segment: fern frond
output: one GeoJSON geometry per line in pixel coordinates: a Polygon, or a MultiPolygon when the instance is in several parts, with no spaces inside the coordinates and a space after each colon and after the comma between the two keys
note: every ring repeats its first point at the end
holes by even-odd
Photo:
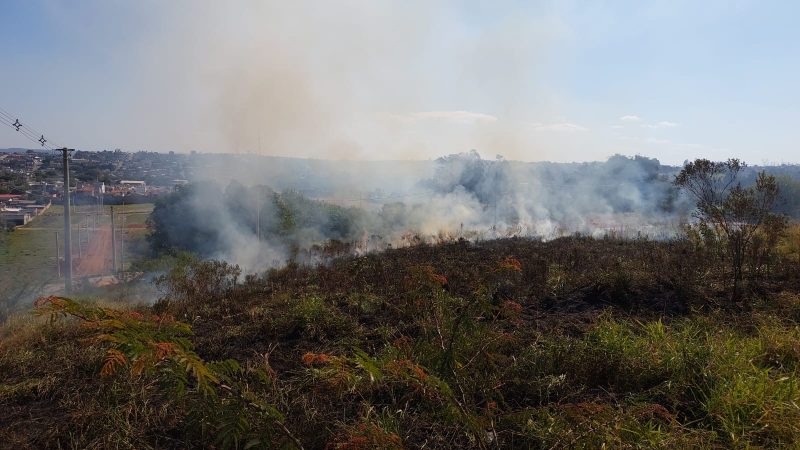
{"type": "Polygon", "coordinates": [[[100,373],[102,377],[108,377],[116,373],[117,368],[127,365],[128,361],[127,357],[123,353],[113,348],[107,350],[100,373]]]}

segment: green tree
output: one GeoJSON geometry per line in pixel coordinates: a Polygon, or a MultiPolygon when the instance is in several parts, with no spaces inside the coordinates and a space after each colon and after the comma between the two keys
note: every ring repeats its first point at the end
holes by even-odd
{"type": "MultiPolygon", "coordinates": [[[[696,201],[695,217],[699,220],[698,226],[712,230],[726,245],[726,251],[730,264],[733,289],[732,296],[735,301],[740,299],[745,257],[750,251],[755,238],[761,233],[776,236],[782,232],[785,227],[785,218],[772,212],[779,190],[775,177],[762,171],[758,175],[754,184],[746,188],[741,185],[739,177],[746,167],[745,163],[737,159],[731,159],[721,162],[715,162],[705,159],[699,159],[686,164],[674,180],[675,185],[687,191],[696,201]]],[[[768,243],[776,239],[767,239],[768,243]]]]}
{"type": "Polygon", "coordinates": [[[783,174],[776,177],[779,188],[779,193],[775,208],[775,212],[783,214],[794,219],[800,218],[800,181],[788,175],[783,174]]]}

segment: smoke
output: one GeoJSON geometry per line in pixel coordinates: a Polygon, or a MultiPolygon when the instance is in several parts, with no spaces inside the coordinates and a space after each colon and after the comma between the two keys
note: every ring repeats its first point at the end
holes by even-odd
{"type": "Polygon", "coordinates": [[[657,160],[638,156],[632,158],[616,155],[601,163],[558,164],[554,163],[523,163],[504,160],[500,155],[495,160],[484,160],[474,151],[437,159],[434,177],[421,183],[437,194],[429,205],[438,205],[429,216],[439,218],[438,227],[448,231],[461,228],[465,222],[472,229],[486,230],[489,236],[517,235],[549,238],[576,232],[598,235],[610,233],[662,237],[672,234],[677,230],[676,223],[684,219],[690,208],[689,202],[670,184],[675,168],[661,166],[657,160]],[[440,207],[449,204],[450,210],[440,207]],[[458,209],[458,214],[448,213],[458,209]]]}
{"type": "MultiPolygon", "coordinates": [[[[213,27],[196,31],[214,40],[216,51],[203,57],[221,68],[209,77],[208,91],[216,93],[215,118],[223,137],[222,151],[336,159],[413,159],[460,150],[470,144],[495,142],[499,133],[507,134],[507,124],[500,124],[495,115],[502,114],[504,120],[535,120],[521,115],[536,112],[525,100],[545,105],[538,94],[537,69],[544,61],[543,47],[558,28],[544,19],[522,22],[508,15],[473,30],[465,30],[457,18],[468,13],[453,3],[410,2],[277,2],[254,3],[243,9],[225,9],[221,17],[235,29],[220,25],[219,11],[213,10],[192,19],[190,23],[213,27]]],[[[529,155],[537,149],[530,138],[519,148],[506,147],[502,151],[529,155]]],[[[550,113],[548,106],[542,106],[541,113],[550,113]]]]}
{"type": "MultiPolygon", "coordinates": [[[[95,2],[74,12],[63,7],[52,13],[63,27],[73,23],[122,24],[124,33],[110,26],[93,25],[74,39],[76,49],[85,44],[114,67],[102,78],[107,94],[87,139],[74,135],[87,127],[78,125],[66,139],[90,147],[262,154],[324,159],[419,160],[473,148],[495,148],[510,157],[526,160],[546,158],[568,133],[543,133],[538,124],[550,124],[565,112],[541,78],[554,54],[553,41],[569,36],[570,32],[548,5],[537,6],[535,14],[520,14],[530,7],[514,2],[479,3],[410,1],[360,1],[318,2],[244,1],[233,4],[200,0],[163,2],[147,0],[133,3],[95,2]]],[[[80,85],[80,72],[69,79],[80,85]]],[[[78,86],[89,96],[91,85],[78,86]]]]}
{"type": "Polygon", "coordinates": [[[603,236],[666,238],[674,236],[691,209],[691,203],[674,188],[671,181],[677,169],[645,157],[614,156],[601,163],[525,163],[497,158],[485,159],[475,150],[422,162],[323,161],[251,156],[196,155],[193,160],[199,173],[191,186],[158,202],[152,218],[155,231],[152,240],[157,249],[179,248],[235,263],[250,271],[283,264],[289,260],[319,261],[309,251],[337,241],[337,252],[357,254],[399,246],[467,239],[476,240],[514,236],[548,239],[575,233],[603,236]],[[230,174],[240,174],[221,183],[204,178],[223,165],[230,174]]]}
{"type": "Polygon", "coordinates": [[[215,3],[186,1],[158,3],[159,15],[148,23],[148,38],[135,42],[143,87],[136,111],[151,121],[141,142],[170,141],[179,149],[229,153],[194,156],[196,188],[182,211],[193,211],[196,230],[206,241],[189,243],[184,232],[171,236],[183,245],[254,268],[290,258],[295,251],[331,239],[353,242],[359,252],[404,243],[465,237],[475,239],[509,235],[550,237],[573,231],[603,233],[623,222],[651,226],[675,215],[671,188],[656,160],[613,158],[607,162],[571,165],[530,164],[460,152],[471,147],[502,154],[513,160],[562,159],[573,150],[592,146],[587,128],[565,119],[558,97],[544,84],[556,41],[568,39],[571,32],[549,5],[538,5],[535,14],[522,14],[527,7],[518,3],[402,2],[272,2],[215,3]],[[263,208],[264,216],[278,220],[272,232],[259,238],[252,208],[263,208]],[[343,207],[342,212],[292,198],[289,192],[343,207]],[[293,217],[303,219],[291,226],[281,222],[287,197],[293,217]],[[346,232],[329,224],[342,214],[347,217],[346,232]],[[307,159],[262,158],[257,155],[277,155],[307,159]],[[443,154],[452,155],[435,161],[424,159],[443,154]],[[259,186],[272,190],[257,195],[259,186]],[[230,182],[241,183],[242,189],[229,186],[230,182]]]}

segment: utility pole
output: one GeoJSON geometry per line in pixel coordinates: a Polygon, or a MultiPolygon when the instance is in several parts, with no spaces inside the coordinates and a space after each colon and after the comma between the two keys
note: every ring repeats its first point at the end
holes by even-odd
{"type": "Polygon", "coordinates": [[[116,262],[117,261],[116,254],[116,235],[114,223],[114,213],[113,206],[111,206],[111,229],[112,251],[112,270],[115,275],[117,271],[117,267],[116,262]]]}
{"type": "Polygon", "coordinates": [[[58,278],[61,278],[61,269],[60,258],[59,237],[58,232],[55,232],[55,238],[56,262],[58,278]]]}
{"type": "Polygon", "coordinates": [[[71,224],[70,203],[69,180],[69,152],[74,151],[74,149],[65,148],[60,149],[63,159],[63,176],[64,184],[63,188],[64,218],[64,230],[65,268],[64,272],[65,276],[65,295],[71,294],[72,288],[72,260],[71,237],[71,224]]]}
{"type": "Polygon", "coordinates": [[[125,269],[124,262],[124,247],[125,231],[126,221],[125,200],[125,195],[123,192],[122,199],[122,204],[123,208],[121,220],[122,220],[121,226],[120,237],[121,240],[120,245],[120,270],[124,275],[125,269]]]}

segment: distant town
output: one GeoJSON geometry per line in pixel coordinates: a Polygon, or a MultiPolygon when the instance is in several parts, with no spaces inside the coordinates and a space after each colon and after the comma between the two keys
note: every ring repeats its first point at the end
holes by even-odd
{"type": "MultiPolygon", "coordinates": [[[[121,204],[151,203],[155,197],[173,191],[176,186],[186,184],[190,173],[187,160],[191,155],[170,153],[138,152],[132,153],[116,150],[96,152],[75,151],[70,159],[70,194],[72,203],[77,205],[86,204],[110,205],[121,204]]],[[[20,149],[0,150],[0,226],[9,229],[26,224],[48,209],[51,205],[63,203],[63,181],[61,153],[20,149]]]]}

